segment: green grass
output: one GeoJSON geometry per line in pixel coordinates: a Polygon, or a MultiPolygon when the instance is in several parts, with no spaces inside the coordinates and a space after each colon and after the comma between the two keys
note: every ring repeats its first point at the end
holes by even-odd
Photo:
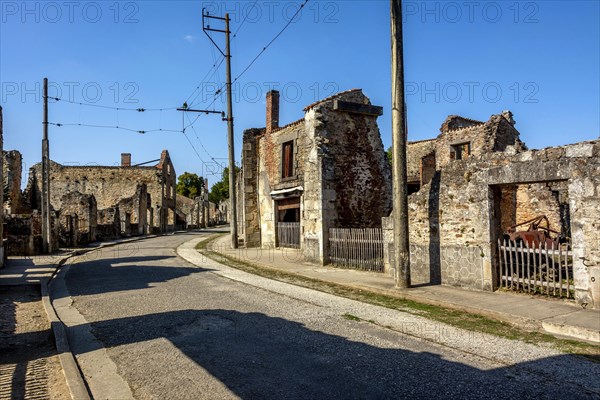
{"type": "Polygon", "coordinates": [[[348,313],[346,313],[342,315],[342,317],[348,320],[355,321],[361,321],[361,318],[358,317],[348,313]]]}
{"type": "MultiPolygon", "coordinates": [[[[240,260],[234,257],[221,254],[211,250],[210,243],[225,234],[216,234],[201,241],[196,245],[196,249],[211,259],[237,269],[267,278],[276,280],[363,302],[409,313],[447,324],[459,328],[475,332],[490,334],[504,338],[552,347],[561,351],[584,356],[600,363],[600,346],[574,340],[560,339],[545,333],[534,331],[528,331],[505,322],[481,315],[462,311],[437,305],[422,303],[407,299],[400,295],[396,296],[358,289],[282,271],[266,266],[240,260]]],[[[362,320],[350,314],[344,314],[343,317],[349,320],[362,320]]]]}

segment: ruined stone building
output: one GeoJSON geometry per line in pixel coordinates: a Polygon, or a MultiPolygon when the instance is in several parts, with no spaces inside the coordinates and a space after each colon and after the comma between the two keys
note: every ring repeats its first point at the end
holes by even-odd
{"type": "Polygon", "coordinates": [[[266,127],[246,130],[243,136],[242,164],[239,205],[240,234],[248,247],[268,247],[290,245],[301,248],[305,259],[323,263],[328,263],[329,228],[372,227],[380,226],[382,216],[388,215],[391,209],[391,170],[386,158],[377,124],[377,117],[382,114],[382,108],[372,105],[359,88],[334,95],[304,108],[305,117],[284,126],[279,125],[279,93],[271,90],[267,95],[266,127]]]}
{"type": "Polygon", "coordinates": [[[4,212],[8,214],[19,214],[22,210],[21,180],[22,178],[22,156],[20,152],[15,150],[8,151],[3,151],[3,168],[4,212]]]}
{"type": "MultiPolygon", "coordinates": [[[[3,211],[4,229],[3,233],[6,244],[5,252],[6,256],[21,255],[31,255],[42,254],[42,237],[41,230],[42,224],[41,211],[32,209],[21,192],[22,158],[20,152],[13,150],[3,151],[3,211]]],[[[56,221],[57,216],[54,212],[52,230],[55,235],[50,242],[51,250],[57,250],[59,245],[58,236],[58,225],[56,221]]]]}
{"type": "MultiPolygon", "coordinates": [[[[112,237],[122,235],[140,235],[174,230],[176,221],[176,175],[168,151],[164,149],[157,164],[150,166],[144,165],[131,165],[131,154],[121,154],[121,166],[65,166],[51,161],[51,183],[50,188],[52,209],[59,211],[71,203],[70,197],[74,196],[83,201],[82,195],[93,195],[97,210],[96,232],[99,238],[112,237]]],[[[41,199],[41,164],[36,164],[31,169],[26,193],[31,208],[36,209],[41,199]]],[[[82,213],[87,214],[88,204],[80,204],[83,208],[82,213]]]]}
{"type": "Polygon", "coordinates": [[[205,228],[209,226],[209,220],[208,216],[209,210],[209,206],[207,201],[203,200],[204,196],[198,196],[193,199],[180,195],[177,198],[177,210],[178,218],[180,222],[179,229],[190,229],[205,228]]]}
{"type": "Polygon", "coordinates": [[[521,140],[519,132],[514,128],[515,122],[510,111],[506,111],[501,114],[492,116],[486,123],[454,115],[447,117],[440,129],[440,134],[434,139],[424,140],[408,143],[407,156],[407,161],[409,192],[414,193],[424,184],[429,182],[437,171],[455,160],[465,160],[471,157],[476,157],[495,152],[517,153],[527,148],[521,140]]]}
{"type": "MultiPolygon", "coordinates": [[[[511,112],[494,115],[485,123],[454,116],[449,117],[442,126],[440,135],[436,139],[410,143],[408,147],[408,169],[413,193],[409,197],[409,222],[411,253],[411,276],[414,284],[442,284],[482,290],[497,290],[501,281],[499,241],[513,226],[542,215],[547,217],[550,227],[556,231],[565,255],[564,260],[570,264],[567,278],[562,278],[564,285],[571,285],[576,300],[583,305],[600,307],[600,176],[600,140],[540,150],[528,150],[515,127],[511,112]]],[[[393,276],[393,250],[392,221],[386,217],[383,222],[385,240],[384,249],[388,272],[393,276]]],[[[542,279],[548,279],[548,270],[557,260],[546,257],[542,279]]],[[[548,284],[562,283],[555,280],[548,284]]]]}

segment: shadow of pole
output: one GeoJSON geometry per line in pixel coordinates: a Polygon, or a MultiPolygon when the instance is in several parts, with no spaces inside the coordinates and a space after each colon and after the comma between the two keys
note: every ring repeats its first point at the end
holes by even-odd
{"type": "MultiPolygon", "coordinates": [[[[245,313],[221,309],[209,310],[185,310],[109,320],[73,327],[73,330],[91,328],[99,340],[108,348],[120,348],[118,354],[124,355],[125,361],[149,357],[143,364],[146,372],[157,379],[154,395],[161,397],[175,392],[192,397],[205,397],[202,373],[207,372],[241,398],[329,399],[446,398],[476,399],[491,398],[592,398],[600,392],[600,382],[588,382],[588,389],[577,384],[582,378],[570,366],[573,356],[559,356],[501,368],[483,370],[464,364],[447,360],[436,354],[412,351],[401,348],[401,342],[393,348],[384,348],[309,329],[300,323],[259,313],[245,313]],[[166,339],[199,366],[198,370],[169,365],[169,370],[178,372],[166,375],[162,360],[173,359],[171,346],[158,347],[154,339],[166,339]],[[152,341],[152,355],[142,346],[134,345],[152,341]]],[[[97,350],[99,342],[95,341],[75,350],[80,354],[97,350]]],[[[382,340],[391,339],[385,335],[395,335],[388,331],[379,331],[382,340]]],[[[600,372],[600,366],[590,363],[595,370],[592,375],[600,372]]],[[[127,366],[120,366],[127,375],[127,366]]]]}

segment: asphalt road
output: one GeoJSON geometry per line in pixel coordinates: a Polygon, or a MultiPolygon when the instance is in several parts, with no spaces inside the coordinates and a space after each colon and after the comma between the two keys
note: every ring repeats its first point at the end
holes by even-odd
{"type": "Polygon", "coordinates": [[[600,369],[597,364],[534,346],[459,333],[443,340],[421,339],[419,333],[407,334],[394,328],[396,323],[413,320],[407,314],[241,273],[198,256],[194,265],[177,256],[176,248],[199,234],[180,234],[144,240],[91,253],[70,265],[65,280],[72,302],[70,309],[85,319],[66,318],[74,350],[92,388],[108,387],[108,391],[95,397],[117,397],[117,375],[137,399],[210,399],[227,398],[272,399],[495,398],[570,398],[600,398],[600,369]],[[86,372],[86,365],[95,365],[97,372],[86,372]],[[111,395],[110,388],[114,383],[116,392],[111,395]],[[91,333],[86,339],[79,331],[91,333]]]}

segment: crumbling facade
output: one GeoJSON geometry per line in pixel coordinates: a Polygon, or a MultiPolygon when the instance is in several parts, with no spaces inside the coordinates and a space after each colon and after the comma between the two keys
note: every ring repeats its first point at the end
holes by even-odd
{"type": "Polygon", "coordinates": [[[86,244],[96,240],[97,230],[97,205],[94,195],[73,192],[63,196],[61,200],[62,205],[58,215],[59,231],[59,242],[62,247],[75,247],[81,244],[86,244]]]}
{"type": "MultiPolygon", "coordinates": [[[[168,151],[164,150],[158,163],[153,166],[131,165],[131,155],[125,152],[121,157],[121,166],[65,166],[51,161],[51,205],[56,210],[61,210],[63,197],[72,193],[77,193],[94,195],[101,220],[98,224],[110,227],[117,223],[112,218],[119,218],[121,235],[136,235],[171,231],[175,229],[176,214],[176,175],[168,151]],[[118,214],[113,210],[119,209],[118,214]]],[[[41,202],[41,164],[36,164],[30,170],[30,175],[26,193],[32,208],[36,208],[41,202]]],[[[103,234],[108,234],[111,230],[102,228],[103,234]]]]}
{"type": "Polygon", "coordinates": [[[242,225],[240,231],[247,246],[273,247],[281,244],[281,228],[292,222],[292,228],[291,235],[297,235],[297,245],[301,248],[305,259],[323,263],[328,263],[329,228],[374,227],[380,226],[381,216],[388,215],[391,209],[391,170],[386,158],[377,124],[377,117],[382,114],[382,108],[373,106],[359,88],[343,92],[307,106],[303,118],[285,126],[279,127],[279,93],[273,90],[267,94],[266,128],[250,129],[244,131],[240,198],[242,225]]]}
{"type": "Polygon", "coordinates": [[[7,214],[19,214],[23,210],[21,190],[22,168],[22,156],[19,151],[13,150],[8,151],[3,151],[3,161],[2,165],[3,171],[4,209],[7,214]]]}
{"type": "Polygon", "coordinates": [[[526,150],[526,146],[520,139],[520,133],[514,128],[515,123],[511,111],[505,111],[501,114],[494,115],[486,122],[478,121],[455,115],[448,116],[442,125],[438,137],[434,139],[424,140],[408,143],[407,154],[407,169],[409,190],[410,194],[418,191],[420,187],[431,180],[436,171],[454,161],[464,160],[496,152],[512,154],[526,150]]]}
{"type": "MultiPolygon", "coordinates": [[[[600,213],[600,140],[541,150],[528,150],[519,137],[509,113],[492,116],[486,124],[468,120],[469,126],[452,126],[453,122],[462,122],[458,117],[452,117],[443,124],[441,135],[429,144],[434,151],[422,157],[435,154],[436,168],[426,174],[430,179],[422,179],[420,189],[409,196],[409,222],[411,253],[411,275],[414,284],[443,284],[481,290],[495,290],[499,285],[499,241],[510,227],[541,215],[547,216],[551,227],[559,232],[569,250],[572,274],[572,285],[576,301],[583,305],[600,307],[600,239],[599,229],[600,213]]],[[[385,255],[388,271],[393,275],[393,225],[391,219],[384,219],[385,255]]]]}
{"type": "MultiPolygon", "coordinates": [[[[5,256],[24,255],[32,255],[41,254],[43,249],[41,232],[42,220],[39,210],[32,209],[21,192],[22,158],[20,152],[13,150],[3,151],[2,163],[3,173],[3,211],[4,227],[3,234],[6,241],[4,252],[5,256]]],[[[57,213],[52,210],[51,215],[51,230],[53,235],[50,239],[50,250],[55,251],[59,246],[59,226],[57,213]]]]}

